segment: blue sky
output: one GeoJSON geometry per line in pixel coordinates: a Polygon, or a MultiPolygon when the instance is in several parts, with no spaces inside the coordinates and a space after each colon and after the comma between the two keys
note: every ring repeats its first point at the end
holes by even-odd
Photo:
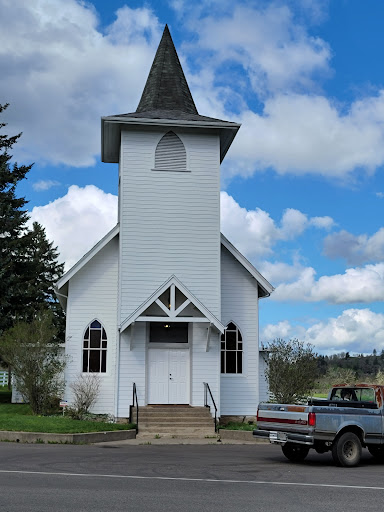
{"type": "Polygon", "coordinates": [[[116,223],[117,166],[100,162],[100,116],[135,111],[164,26],[168,23],[199,113],[242,123],[240,131],[222,166],[222,231],[276,288],[271,297],[260,302],[260,339],[265,343],[277,337],[296,337],[314,344],[319,353],[346,352],[367,353],[384,348],[384,72],[381,62],[384,51],[384,3],[380,0],[323,0],[242,1],[214,0],[126,1],[32,0],[25,2],[0,0],[0,103],[10,102],[5,118],[8,134],[24,132],[13,153],[19,163],[36,162],[27,179],[18,190],[27,197],[32,220],[41,222],[69,268],[116,223]]]}

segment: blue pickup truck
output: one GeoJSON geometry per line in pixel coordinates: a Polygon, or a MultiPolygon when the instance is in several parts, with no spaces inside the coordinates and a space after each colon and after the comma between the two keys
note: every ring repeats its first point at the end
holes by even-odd
{"type": "Polygon", "coordinates": [[[342,384],[332,387],[327,399],[309,399],[306,405],[298,405],[267,403],[259,403],[257,417],[257,428],[253,433],[254,437],[268,439],[271,443],[281,445],[283,453],[289,460],[297,462],[304,460],[310,449],[314,449],[318,453],[332,452],[333,459],[337,465],[347,467],[358,466],[363,448],[367,448],[374,457],[384,462],[384,422],[383,409],[384,387],[379,385],[361,384],[352,385],[342,384]]]}

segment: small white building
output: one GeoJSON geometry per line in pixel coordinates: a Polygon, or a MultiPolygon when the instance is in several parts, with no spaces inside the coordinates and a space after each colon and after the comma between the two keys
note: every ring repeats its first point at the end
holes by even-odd
{"type": "Polygon", "coordinates": [[[203,116],[198,114],[169,32],[166,26],[136,113],[102,117],[102,161],[119,163],[119,199],[118,224],[57,283],[58,296],[66,312],[66,353],[70,359],[66,370],[67,400],[71,401],[70,385],[81,373],[98,372],[101,378],[101,391],[93,412],[111,414],[117,418],[128,417],[135,383],[139,404],[173,404],[204,405],[204,383],[208,383],[220,416],[255,415],[258,402],[267,395],[258,338],[259,298],[268,297],[274,288],[220,232],[220,165],[241,125],[203,116]]]}

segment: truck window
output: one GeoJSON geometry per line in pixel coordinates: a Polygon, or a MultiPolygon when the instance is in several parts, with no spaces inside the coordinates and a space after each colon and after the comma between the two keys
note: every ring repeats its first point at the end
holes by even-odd
{"type": "Polygon", "coordinates": [[[375,402],[375,396],[374,389],[370,388],[360,388],[355,390],[356,391],[357,399],[360,401],[371,402],[375,402]]]}

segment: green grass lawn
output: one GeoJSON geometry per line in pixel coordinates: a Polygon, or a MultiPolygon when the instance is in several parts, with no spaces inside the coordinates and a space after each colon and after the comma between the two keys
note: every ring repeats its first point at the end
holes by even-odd
{"type": "Polygon", "coordinates": [[[120,430],[129,429],[135,427],[131,424],[119,424],[90,421],[73,420],[64,416],[37,416],[33,415],[28,404],[13,404],[0,402],[0,430],[31,432],[62,433],[81,433],[120,430]]]}

